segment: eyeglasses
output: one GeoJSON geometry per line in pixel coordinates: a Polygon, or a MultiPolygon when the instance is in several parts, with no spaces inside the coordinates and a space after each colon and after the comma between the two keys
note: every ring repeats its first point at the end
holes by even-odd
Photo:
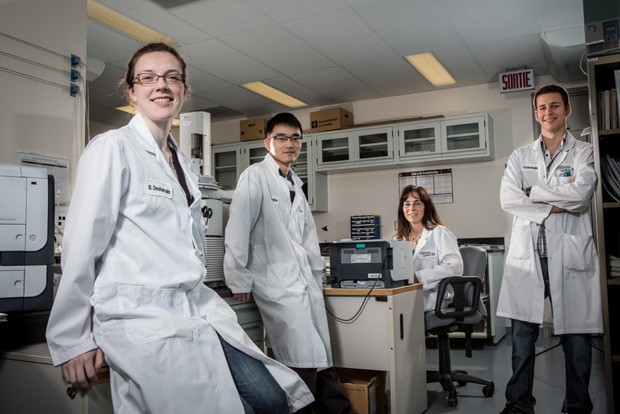
{"type": "Polygon", "coordinates": [[[422,207],[423,205],[424,207],[424,203],[420,201],[415,201],[413,202],[405,202],[403,206],[405,208],[413,208],[417,209],[422,207]]]}
{"type": "Polygon", "coordinates": [[[278,134],[274,136],[271,136],[271,138],[280,143],[284,143],[288,141],[290,139],[294,144],[301,143],[301,142],[303,138],[302,135],[298,134],[294,134],[290,136],[288,136],[285,134],[278,134]]]}
{"type": "Polygon", "coordinates": [[[158,75],[154,73],[138,73],[134,79],[134,83],[138,83],[142,85],[149,85],[156,84],[160,78],[164,79],[165,83],[170,84],[180,84],[184,82],[184,75],[177,73],[170,73],[162,75],[158,75]]]}

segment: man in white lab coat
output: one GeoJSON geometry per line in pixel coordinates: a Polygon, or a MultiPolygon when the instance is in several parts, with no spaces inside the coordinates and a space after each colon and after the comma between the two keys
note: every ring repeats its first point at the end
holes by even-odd
{"type": "Polygon", "coordinates": [[[281,113],[270,119],[266,126],[264,143],[269,152],[263,161],[247,168],[240,176],[231,206],[229,218],[225,233],[225,248],[224,268],[226,283],[238,301],[248,300],[251,293],[260,311],[264,322],[268,340],[276,360],[291,368],[301,376],[315,396],[316,401],[312,408],[318,413],[344,413],[350,411],[350,404],[344,395],[332,365],[331,347],[322,289],[322,263],[314,221],[302,189],[302,181],[290,167],[298,157],[302,147],[301,123],[291,113],[281,113]]]}
{"type": "Polygon", "coordinates": [[[589,204],[596,185],[592,145],[577,140],[566,130],[566,119],[571,111],[567,91],[557,85],[546,85],[536,92],[534,99],[535,118],[541,126],[541,136],[531,144],[515,150],[509,158],[501,184],[500,195],[502,208],[513,215],[512,234],[504,272],[497,312],[498,316],[510,318],[512,323],[512,376],[507,385],[506,394],[507,404],[502,413],[533,413],[536,401],[533,395],[535,344],[543,317],[544,303],[547,297],[552,309],[554,333],[559,336],[565,355],[566,377],[566,393],[561,412],[576,413],[590,413],[593,409],[588,390],[591,366],[591,334],[603,333],[603,326],[598,261],[594,245],[589,214],[589,204]]]}

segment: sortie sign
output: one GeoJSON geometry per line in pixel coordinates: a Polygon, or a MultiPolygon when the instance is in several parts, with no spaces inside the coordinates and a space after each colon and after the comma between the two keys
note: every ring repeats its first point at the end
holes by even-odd
{"type": "Polygon", "coordinates": [[[533,69],[522,69],[522,70],[499,73],[499,85],[500,93],[504,93],[511,92],[534,89],[534,74],[533,69]]]}

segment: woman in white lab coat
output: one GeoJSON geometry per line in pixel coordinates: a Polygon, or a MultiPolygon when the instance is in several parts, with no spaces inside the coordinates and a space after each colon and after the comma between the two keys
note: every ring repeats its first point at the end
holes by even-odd
{"type": "Polygon", "coordinates": [[[187,96],[185,64],[174,48],[162,43],[144,45],[132,58],[124,83],[129,101],[137,107],[138,113],[127,126],[98,136],[89,144],[81,158],[65,230],[62,258],[63,276],[48,323],[47,338],[54,365],[62,365],[64,379],[82,391],[89,390],[104,360],[110,367],[113,404],[116,413],[178,413],[201,412],[226,413],[296,411],[313,401],[309,390],[294,372],[265,356],[252,342],[237,323],[234,311],[213,291],[204,285],[205,267],[200,257],[203,253],[204,222],[200,210],[201,194],[187,160],[179,151],[169,132],[173,117],[177,115],[187,96]],[[238,385],[241,364],[248,364],[264,381],[249,391],[238,385]]]}
{"type": "MultiPolygon", "coordinates": [[[[456,238],[453,233],[442,224],[431,197],[423,187],[408,185],[402,191],[399,202],[396,239],[410,241],[414,252],[414,276],[416,281],[422,283],[425,307],[425,311],[431,311],[435,309],[438,283],[444,278],[454,276],[461,276],[463,271],[463,264],[456,238]]],[[[446,306],[450,304],[454,291],[449,286],[443,304],[446,306]]]]}

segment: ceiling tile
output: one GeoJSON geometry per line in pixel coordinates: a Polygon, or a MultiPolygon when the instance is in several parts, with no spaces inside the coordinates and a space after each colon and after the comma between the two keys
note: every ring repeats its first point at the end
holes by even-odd
{"type": "Polygon", "coordinates": [[[347,66],[344,68],[358,79],[366,84],[383,96],[402,95],[402,94],[411,93],[430,88],[430,84],[410,65],[406,61],[403,57],[388,59],[370,62],[365,62],[347,66]]]}
{"type": "Polygon", "coordinates": [[[205,72],[204,71],[193,66],[188,66],[186,70],[188,75],[188,83],[193,91],[198,92],[207,91],[213,89],[217,89],[231,85],[230,83],[224,80],[205,72]]]}
{"type": "Polygon", "coordinates": [[[260,27],[271,24],[273,20],[250,3],[244,0],[211,0],[192,3],[187,5],[169,9],[171,13],[208,34],[215,37],[223,36],[260,27]]]}
{"type": "Polygon", "coordinates": [[[297,20],[302,18],[330,13],[347,6],[342,0],[288,0],[284,1],[280,0],[250,0],[248,1],[278,22],[285,22],[293,20],[297,20]]]}
{"type": "Polygon", "coordinates": [[[305,86],[315,91],[320,95],[335,103],[346,102],[377,98],[382,96],[379,93],[368,86],[342,68],[331,68],[292,76],[293,79],[305,86]]]}
{"type": "Polygon", "coordinates": [[[296,36],[293,32],[281,26],[270,26],[247,31],[233,35],[222,37],[221,41],[225,43],[282,74],[288,75],[335,66],[333,62],[296,36]]]}
{"type": "Polygon", "coordinates": [[[459,0],[438,0],[454,27],[465,42],[469,44],[482,43],[492,40],[508,39],[539,32],[538,22],[534,15],[532,0],[469,0],[465,1],[459,0]]]}
{"type": "Polygon", "coordinates": [[[87,20],[87,54],[105,63],[118,61],[125,59],[128,61],[135,51],[144,44],[91,20],[87,20]]]}
{"type": "Polygon", "coordinates": [[[233,84],[241,84],[253,81],[274,77],[279,74],[266,66],[215,39],[207,40],[207,41],[185,46],[184,48],[188,64],[197,67],[210,74],[233,84]]]}
{"type": "Polygon", "coordinates": [[[457,47],[465,43],[452,25],[445,12],[435,0],[418,0],[399,2],[390,1],[384,2],[373,2],[355,7],[355,11],[368,26],[375,33],[397,53],[402,56],[417,53],[457,47]]]}
{"type": "Polygon", "coordinates": [[[492,79],[497,80],[497,74],[510,69],[525,67],[534,69],[537,76],[549,73],[549,64],[542,45],[544,43],[538,34],[531,35],[510,39],[501,39],[469,46],[472,52],[488,79],[492,79]]]}
{"type": "Polygon", "coordinates": [[[396,53],[365,25],[359,17],[351,11],[346,9],[325,15],[312,17],[284,24],[289,30],[293,31],[311,45],[333,61],[341,65],[345,65],[367,61],[377,60],[395,57],[396,53]]]}

